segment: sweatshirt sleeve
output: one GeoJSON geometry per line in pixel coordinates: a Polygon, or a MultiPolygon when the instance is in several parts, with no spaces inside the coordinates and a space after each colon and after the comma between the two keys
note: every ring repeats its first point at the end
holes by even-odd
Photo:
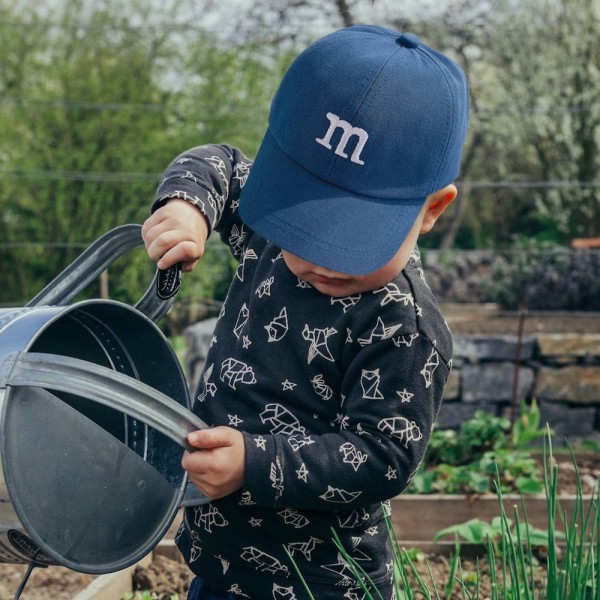
{"type": "Polygon", "coordinates": [[[443,390],[450,368],[437,352],[435,344],[420,332],[372,343],[360,351],[345,375],[343,388],[344,398],[337,432],[317,436],[291,437],[285,434],[245,435],[246,453],[245,488],[254,502],[263,505],[325,510],[344,510],[388,499],[398,494],[407,486],[423,457],[440,404],[443,390]]]}
{"type": "Polygon", "coordinates": [[[233,255],[238,258],[242,255],[245,241],[247,237],[247,229],[240,219],[237,209],[241,192],[246,182],[252,163],[240,150],[227,145],[204,145],[187,150],[175,158],[167,168],[159,183],[151,209],[152,213],[171,199],[182,199],[196,206],[207,218],[211,231],[215,230],[220,234],[222,241],[228,245],[233,255]]]}

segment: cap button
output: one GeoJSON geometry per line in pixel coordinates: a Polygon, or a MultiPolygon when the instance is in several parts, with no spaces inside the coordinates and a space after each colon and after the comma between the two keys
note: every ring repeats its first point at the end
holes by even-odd
{"type": "Polygon", "coordinates": [[[403,33],[397,38],[396,42],[401,46],[408,48],[413,48],[417,47],[421,43],[419,39],[415,34],[409,33],[403,33]]]}

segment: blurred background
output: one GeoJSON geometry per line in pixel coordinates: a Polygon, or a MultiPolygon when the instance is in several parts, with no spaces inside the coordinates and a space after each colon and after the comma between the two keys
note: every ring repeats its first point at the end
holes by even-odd
{"type": "MultiPolygon", "coordinates": [[[[452,56],[464,68],[470,81],[472,112],[457,201],[420,245],[431,286],[443,303],[494,303],[508,311],[524,306],[534,310],[600,311],[600,0],[438,0],[434,2],[399,0],[74,0],[0,0],[0,307],[22,306],[97,237],[117,225],[145,220],[160,175],[174,155],[196,144],[229,142],[253,157],[265,131],[270,100],[288,64],[304,46],[327,32],[353,24],[374,23],[418,34],[424,42],[452,56]]],[[[177,303],[179,320],[170,324],[176,329],[216,312],[234,269],[228,254],[215,237],[202,267],[186,277],[177,303]]],[[[84,293],[133,303],[149,285],[154,268],[141,248],[117,260],[103,279],[84,293]]]]}

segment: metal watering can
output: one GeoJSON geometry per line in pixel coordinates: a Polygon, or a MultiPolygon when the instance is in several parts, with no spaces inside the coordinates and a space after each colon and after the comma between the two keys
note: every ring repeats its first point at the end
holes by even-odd
{"type": "Polygon", "coordinates": [[[180,283],[178,266],[156,274],[153,282],[135,307],[109,300],[89,300],[67,304],[115,259],[142,242],[140,225],[123,225],[104,234],[24,307],[0,311],[0,562],[25,563],[33,566],[60,565],[76,571],[97,574],[118,571],[140,560],[160,541],[173,521],[180,506],[208,502],[191,484],[186,494],[187,477],[180,464],[188,432],[207,426],[191,412],[187,384],[175,353],[155,322],[169,310],[180,283]]]}

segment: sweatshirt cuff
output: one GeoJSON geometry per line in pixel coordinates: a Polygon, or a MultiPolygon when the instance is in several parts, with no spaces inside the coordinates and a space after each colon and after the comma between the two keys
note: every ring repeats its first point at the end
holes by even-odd
{"type": "Polygon", "coordinates": [[[284,489],[283,461],[282,454],[279,450],[278,436],[266,434],[253,434],[244,433],[245,451],[245,464],[244,485],[242,497],[244,503],[268,506],[281,506],[284,489]]]}
{"type": "Polygon", "coordinates": [[[195,206],[206,218],[212,232],[218,219],[217,211],[211,205],[211,203],[204,200],[191,190],[186,189],[185,180],[180,180],[181,185],[174,187],[169,190],[161,190],[161,193],[156,196],[151,206],[151,214],[166,204],[169,200],[176,199],[183,200],[195,206]]]}

